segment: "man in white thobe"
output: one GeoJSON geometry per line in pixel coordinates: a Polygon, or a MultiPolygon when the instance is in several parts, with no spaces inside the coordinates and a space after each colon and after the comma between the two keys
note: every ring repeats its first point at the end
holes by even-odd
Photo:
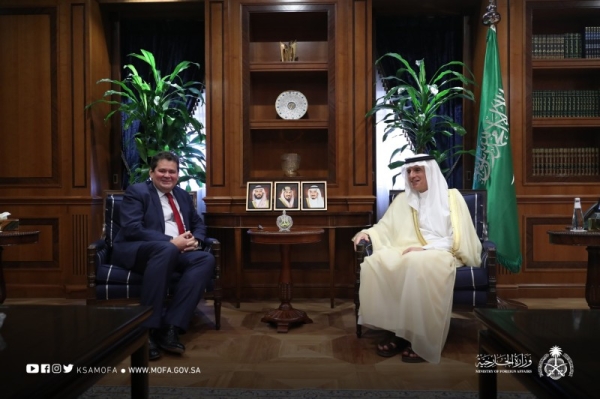
{"type": "Polygon", "coordinates": [[[432,156],[420,154],[407,160],[403,168],[407,190],[396,197],[380,221],[372,227],[358,233],[353,239],[356,245],[362,238],[371,241],[374,253],[366,258],[361,266],[359,324],[389,331],[393,334],[387,344],[379,344],[378,353],[383,356],[392,355],[404,350],[402,360],[409,362],[425,360],[432,363],[439,363],[449,328],[456,268],[464,265],[475,266],[480,265],[482,248],[463,197],[457,189],[449,189],[439,167],[432,156]],[[400,337],[411,343],[407,348],[396,348],[401,342],[400,337]]]}

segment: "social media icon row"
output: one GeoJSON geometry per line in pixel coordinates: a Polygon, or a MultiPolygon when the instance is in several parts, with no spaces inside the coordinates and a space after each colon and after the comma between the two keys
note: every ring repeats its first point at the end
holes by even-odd
{"type": "Polygon", "coordinates": [[[64,372],[65,373],[70,373],[73,368],[73,364],[64,365],[58,364],[26,364],[26,372],[30,374],[45,373],[51,373],[56,374],[64,372]]]}

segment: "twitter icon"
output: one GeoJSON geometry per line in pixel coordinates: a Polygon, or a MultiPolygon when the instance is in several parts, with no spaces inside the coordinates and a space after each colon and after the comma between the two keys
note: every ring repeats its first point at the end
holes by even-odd
{"type": "Polygon", "coordinates": [[[73,364],[68,364],[70,365],[63,365],[63,370],[66,374],[67,373],[71,372],[73,368],[73,364]]]}

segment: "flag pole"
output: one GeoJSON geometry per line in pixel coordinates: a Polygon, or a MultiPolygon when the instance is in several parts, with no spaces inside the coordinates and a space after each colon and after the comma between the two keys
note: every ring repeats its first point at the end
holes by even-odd
{"type": "Polygon", "coordinates": [[[502,80],[501,69],[496,31],[496,25],[501,19],[494,0],[490,0],[485,13],[482,18],[482,23],[488,27],[481,93],[477,143],[474,170],[473,189],[483,189],[487,191],[487,208],[488,238],[497,245],[497,262],[512,273],[517,273],[521,270],[522,259],[515,185],[507,110],[502,80]]]}

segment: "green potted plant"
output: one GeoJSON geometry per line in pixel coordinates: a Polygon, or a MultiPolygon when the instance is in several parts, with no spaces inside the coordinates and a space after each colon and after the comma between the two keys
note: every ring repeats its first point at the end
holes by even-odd
{"type": "MultiPolygon", "coordinates": [[[[385,57],[393,57],[401,63],[401,67],[397,70],[396,75],[383,78],[393,84],[382,97],[378,98],[374,107],[367,113],[367,117],[374,115],[378,111],[382,110],[387,112],[386,116],[378,122],[386,125],[383,138],[383,142],[391,135],[401,132],[408,138],[408,143],[393,150],[388,167],[393,170],[402,166],[404,161],[396,160],[396,156],[409,147],[414,153],[427,153],[433,155],[440,166],[449,158],[450,153],[454,150],[456,155],[474,152],[461,149],[463,145],[456,145],[450,148],[442,149],[436,148],[439,136],[466,135],[466,129],[447,115],[440,114],[440,108],[449,101],[460,98],[474,101],[473,92],[464,87],[474,83],[474,76],[462,62],[452,61],[441,66],[429,80],[426,76],[424,60],[416,60],[417,69],[411,67],[406,59],[396,53],[387,53],[376,61],[376,65],[385,57]],[[469,77],[455,70],[458,66],[468,71],[469,77]]],[[[401,172],[397,172],[392,178],[394,183],[401,172]]],[[[443,168],[447,175],[452,168],[443,168]]]]}
{"type": "Polygon", "coordinates": [[[200,186],[206,182],[206,161],[203,149],[206,137],[203,124],[192,116],[186,105],[189,99],[203,101],[201,90],[202,82],[192,81],[183,82],[180,75],[182,71],[192,66],[200,67],[197,63],[186,61],[180,62],[169,75],[163,76],[156,66],[155,58],[151,52],[142,49],[140,54],[133,53],[129,55],[138,58],[149,65],[151,77],[147,82],[132,64],[124,65],[129,73],[123,80],[101,79],[96,83],[109,83],[119,86],[119,90],[107,89],[102,98],[85,107],[87,108],[100,101],[115,106],[104,118],[106,122],[116,112],[122,113],[125,117],[123,128],[128,129],[135,121],[139,121],[139,127],[133,138],[139,157],[139,163],[130,168],[130,184],[148,179],[151,159],[158,152],[167,150],[177,154],[180,158],[181,182],[188,182],[187,189],[191,189],[188,181],[193,180],[200,186]],[[121,98],[113,99],[113,95],[121,98]]]}

